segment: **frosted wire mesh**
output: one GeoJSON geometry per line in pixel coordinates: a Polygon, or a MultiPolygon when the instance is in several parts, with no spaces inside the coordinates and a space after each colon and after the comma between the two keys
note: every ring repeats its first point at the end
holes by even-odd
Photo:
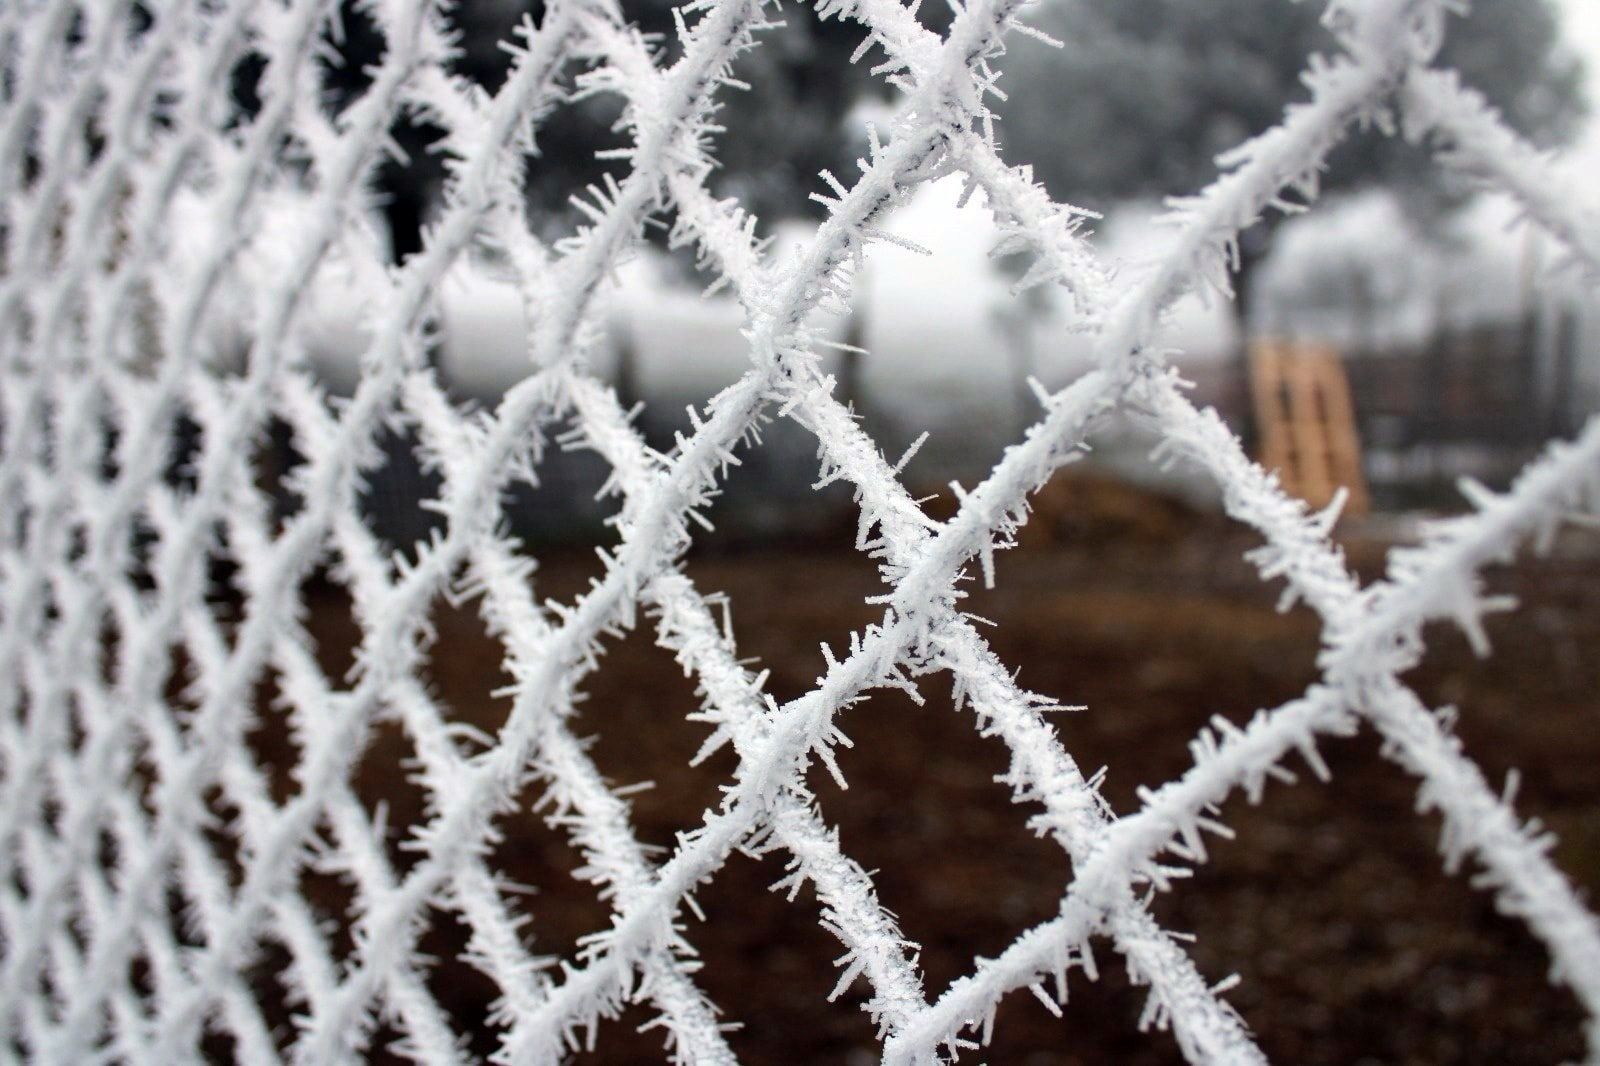
{"type": "Polygon", "coordinates": [[[862,989],[889,1063],[936,1062],[979,1045],[1004,994],[1027,988],[1056,1010],[1069,969],[1095,970],[1094,940],[1106,941],[1193,1062],[1259,1062],[1250,1032],[1146,908],[1177,867],[1202,861],[1216,806],[1236,790],[1255,795],[1296,753],[1322,774],[1317,738],[1370,727],[1443,821],[1446,865],[1473,864],[1502,909],[1527,923],[1586,1012],[1589,1056],[1600,1059],[1600,927],[1530,829],[1399,676],[1420,658],[1423,622],[1451,618],[1481,641],[1479,569],[1600,499],[1600,423],[1551,448],[1502,495],[1474,491],[1472,511],[1393,555],[1387,579],[1361,586],[1329,541],[1332,513],[1310,513],[1249,460],[1214,413],[1193,407],[1155,345],[1163,309],[1197,286],[1225,291],[1232,240],[1264,211],[1314,197],[1321,161],[1354,126],[1409,137],[1510,193],[1589,272],[1600,272],[1600,226],[1476,95],[1430,63],[1449,20],[1440,0],[1334,0],[1326,13],[1340,50],[1307,63],[1308,99],[1228,157],[1216,183],[1172,208],[1164,256],[1110,281],[1079,233],[1081,217],[998,156],[985,103],[1007,33],[1024,30],[1020,0],[969,0],[940,38],[895,0],[821,0],[819,16],[851,20],[901,97],[852,184],[822,176],[828,219],[801,254],[776,261],[739,205],[708,194],[715,95],[774,14],[762,0],[700,0],[685,7],[670,64],[605,0],[558,0],[516,42],[511,75],[492,96],[453,75],[447,4],[377,0],[362,5],[384,47],[355,102],[330,116],[319,55],[339,29],[331,0],[19,0],[0,9],[0,374],[0,678],[0,1054],[54,1062],[195,1060],[219,1034],[242,1062],[336,1062],[388,1045],[427,1063],[464,1060],[464,1038],[426,987],[418,937],[444,911],[470,928],[469,960],[496,984],[501,1061],[544,1063],[584,1047],[627,1002],[647,1002],[678,1061],[733,1062],[721,1015],[700,990],[680,912],[734,849],[783,852],[842,946],[840,989],[862,989]],[[1008,545],[1035,490],[1116,410],[1148,420],[1168,453],[1215,478],[1231,514],[1263,535],[1253,562],[1323,618],[1322,679],[1300,698],[1236,726],[1219,719],[1192,741],[1193,767],[1115,818],[1042,716],[1051,701],[1021,690],[961,612],[955,581],[1008,545]],[[981,191],[1009,249],[1032,257],[1025,284],[1064,284],[1094,341],[1098,368],[1041,401],[1041,418],[943,523],[925,516],[832,390],[819,361],[823,315],[842,310],[876,221],[920,184],[954,172],[981,191]],[[1009,786],[1074,865],[1057,915],[943,990],[924,988],[915,953],[804,785],[813,759],[832,767],[841,710],[868,691],[946,670],[978,727],[1010,748],[1009,786]],[[833,656],[815,691],[778,706],[678,563],[725,470],[778,417],[814,433],[824,477],[856,486],[862,548],[883,568],[882,615],[833,656]],[[609,387],[585,370],[597,296],[654,217],[745,307],[751,369],[706,405],[669,455],[647,449],[609,387]],[[720,805],[658,862],[570,729],[573,702],[612,634],[644,616],[700,687],[709,746],[733,745],[739,764],[720,805]],[[534,599],[527,554],[501,530],[502,490],[535,474],[548,429],[564,425],[610,465],[619,540],[591,591],[564,605],[534,599]],[[426,358],[442,276],[477,245],[509,263],[526,306],[528,374],[490,414],[468,416],[447,401],[426,358]],[[528,226],[521,179],[543,118],[578,92],[618,93],[626,103],[616,181],[582,193],[588,225],[549,247],[528,226]],[[536,958],[527,897],[504,883],[488,858],[497,822],[545,816],[567,829],[613,919],[557,967],[536,958]],[[477,592],[516,683],[510,719],[493,738],[452,723],[419,678],[435,601],[477,592]],[[451,165],[442,209],[420,252],[391,269],[363,218],[390,126],[410,114],[437,124],[451,165]],[[361,487],[391,427],[408,426],[441,482],[439,534],[392,556],[362,519],[361,487]],[[404,725],[430,802],[424,823],[408,827],[416,863],[397,870],[351,776],[380,715],[404,725]],[[353,396],[335,404],[305,364],[309,308],[335,283],[358,295],[370,333],[353,396]],[[350,678],[327,678],[310,650],[300,586],[323,567],[350,589],[361,636],[350,678]],[[340,957],[302,887],[311,867],[346,879],[356,903],[353,949],[340,957]],[[296,742],[292,787],[281,798],[245,740],[258,714],[287,714],[296,742]],[[250,966],[271,945],[298,1021],[287,1033],[264,1018],[250,966]],[[289,426],[301,462],[277,482],[256,451],[271,423],[289,426]],[[234,565],[243,609],[222,618],[205,597],[216,562],[234,565]],[[223,86],[244,68],[257,71],[255,111],[234,114],[223,86]],[[548,794],[542,813],[516,806],[530,781],[548,794]],[[219,365],[232,337],[249,350],[242,366],[219,365]]]}

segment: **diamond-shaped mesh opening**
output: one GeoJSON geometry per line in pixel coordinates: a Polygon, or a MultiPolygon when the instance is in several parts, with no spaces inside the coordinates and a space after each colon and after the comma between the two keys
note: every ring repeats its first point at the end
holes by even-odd
{"type": "Polygon", "coordinates": [[[533,954],[543,957],[569,957],[575,953],[580,938],[607,924],[610,908],[597,897],[588,884],[574,876],[585,864],[584,856],[573,845],[566,829],[547,823],[546,783],[537,780],[529,782],[515,795],[513,812],[498,822],[498,838],[485,854],[485,865],[501,874],[508,885],[517,887],[518,893],[509,897],[526,907],[535,903],[538,917],[523,930],[533,954]]]}
{"type": "MultiPolygon", "coordinates": [[[[511,707],[513,678],[507,669],[507,650],[500,637],[495,635],[483,617],[484,608],[481,597],[453,602],[438,599],[432,606],[425,625],[431,641],[418,671],[418,679],[434,701],[443,720],[471,727],[487,737],[503,724],[511,707]]],[[[461,746],[466,752],[479,750],[483,743],[463,736],[461,746]]]]}
{"type": "Polygon", "coordinates": [[[1037,418],[1040,406],[1027,380],[1050,373],[1018,333],[1031,329],[1039,292],[1012,293],[1009,284],[1019,273],[1011,265],[1027,256],[991,257],[992,250],[1005,247],[1005,238],[980,189],[966,194],[963,175],[951,175],[922,186],[908,203],[882,220],[882,227],[894,238],[868,250],[849,313],[835,329],[835,341],[867,350],[862,355],[843,349],[828,354],[825,371],[836,377],[835,398],[855,410],[864,428],[892,462],[916,448],[899,476],[906,484],[943,492],[952,478],[971,486],[986,477],[997,455],[1037,418]],[[955,313],[934,315],[927,308],[949,306],[955,313]]]}
{"type": "Polygon", "coordinates": [[[667,1060],[667,1037],[659,1023],[659,1013],[648,1003],[634,1002],[629,1004],[593,1038],[592,1044],[586,1037],[572,1060],[585,1066],[625,1066],[629,1063],[667,1060]]]}
{"type": "Polygon", "coordinates": [[[371,1050],[370,1055],[371,1060],[389,1066],[395,1066],[412,1060],[412,1056],[400,1054],[398,1049],[405,1045],[405,1037],[401,1028],[388,1019],[380,1019],[368,1038],[367,1043],[371,1050]]]}
{"type": "Polygon", "coordinates": [[[1234,971],[1243,979],[1229,998],[1247,1016],[1275,1020],[1261,1035],[1264,1050],[1276,1060],[1335,1063],[1363,1053],[1391,1061],[1489,1062],[1526,1057],[1555,1062],[1579,1053],[1579,1009],[1565,993],[1528,1003],[1517,990],[1537,985],[1545,960],[1536,940],[1465,881],[1415,857],[1435,848],[1440,827],[1436,817],[1416,818],[1411,783],[1395,775],[1370,738],[1330,740],[1320,748],[1333,780],[1320,784],[1303,765],[1294,767],[1298,783],[1269,786],[1263,804],[1231,800],[1220,813],[1238,837],[1210,843],[1210,859],[1182,891],[1163,898],[1155,908],[1165,926],[1194,933],[1197,963],[1218,977],[1234,971]],[[1489,1009],[1502,1019],[1493,1032],[1479,1032],[1473,1019],[1489,1009]],[[1499,1003],[1519,1003],[1501,1017],[1499,1003]]]}
{"type": "Polygon", "coordinates": [[[192,493],[196,486],[198,473],[196,466],[205,432],[203,425],[189,411],[179,411],[170,425],[168,442],[169,456],[165,467],[163,480],[167,485],[180,492],[192,493]]]}
{"type": "MultiPolygon", "coordinates": [[[[427,116],[415,109],[393,116],[383,134],[397,149],[377,165],[375,181],[383,196],[373,206],[381,212],[389,230],[391,255],[397,260],[418,250],[426,223],[428,197],[441,186],[444,176],[436,146],[444,131],[427,116]]],[[[341,2],[336,23],[328,27],[319,53],[320,81],[323,87],[321,106],[335,118],[371,93],[373,82],[380,68],[371,62],[372,55],[390,52],[381,20],[365,4],[341,2]]]]}
{"type": "Polygon", "coordinates": [[[364,751],[352,777],[355,790],[372,825],[381,831],[386,856],[396,875],[402,877],[420,861],[419,852],[405,845],[411,827],[425,824],[431,799],[422,779],[424,769],[412,738],[392,709],[371,726],[364,751]]]}
{"type": "MultiPolygon", "coordinates": [[[[292,954],[281,942],[269,939],[253,953],[252,960],[242,971],[241,977],[260,1011],[262,1021],[277,1047],[285,1049],[294,1030],[293,1017],[303,1007],[290,981],[294,960],[292,954]]],[[[214,1024],[208,1028],[206,1040],[202,1045],[205,1054],[226,1057],[228,1050],[235,1042],[226,1028],[214,1024]]]]}
{"type": "Polygon", "coordinates": [[[1513,768],[1499,763],[1508,732],[1524,728],[1530,758],[1551,761],[1524,767],[1530,788],[1571,787],[1579,782],[1560,768],[1562,743],[1552,748],[1543,743],[1563,738],[1566,745],[1585,741],[1582,732],[1573,730],[1588,706],[1581,694],[1594,690],[1596,663],[1580,650],[1590,638],[1595,609],[1594,575],[1600,567],[1584,556],[1557,552],[1555,558],[1529,561],[1487,580],[1489,593],[1513,598],[1517,610],[1491,613],[1484,620],[1484,634],[1490,652],[1505,649],[1507,655],[1479,655],[1461,631],[1435,625],[1425,630],[1430,653],[1408,678],[1431,705],[1472,708],[1461,716],[1459,730],[1493,779],[1513,768]],[[1538,715],[1525,713],[1529,705],[1540,707],[1538,715]]]}
{"type": "Polygon", "coordinates": [[[854,521],[834,521],[817,534],[778,549],[782,565],[773,565],[774,555],[746,550],[736,543],[723,550],[711,546],[690,556],[683,569],[703,593],[715,593],[726,602],[712,605],[717,621],[729,620],[740,654],[750,656],[752,669],[769,672],[765,690],[781,703],[810,691],[827,663],[821,649],[825,643],[837,655],[846,651],[851,633],[881,618],[883,609],[866,601],[885,592],[877,562],[854,550],[856,531],[854,521]]]}
{"type": "MultiPolygon", "coordinates": [[[[360,913],[357,890],[346,864],[339,858],[332,830],[325,820],[320,820],[310,844],[310,854],[299,872],[296,890],[323,926],[329,957],[336,965],[349,965],[354,951],[353,930],[360,913]]],[[[295,999],[296,1009],[308,1006],[295,999]]]]}
{"type": "MultiPolygon", "coordinates": [[[[873,562],[853,550],[859,511],[852,502],[850,485],[834,482],[815,489],[819,479],[815,437],[787,418],[762,428],[760,445],[738,449],[739,465],[731,466],[720,479],[719,494],[706,516],[714,528],[694,528],[696,556],[790,548],[824,555],[832,561],[872,572],[873,562]]],[[[658,447],[671,447],[675,433],[685,433],[691,428],[685,416],[669,416],[659,420],[641,419],[642,428],[658,447]]],[[[720,588],[713,582],[706,589],[720,588]]]]}
{"type": "MultiPolygon", "coordinates": [[[[1250,535],[1215,516],[1199,516],[1183,501],[1138,492],[1101,474],[1070,469],[1057,474],[1034,500],[1034,512],[1016,549],[995,554],[995,584],[987,589],[976,565],[961,586],[964,609],[992,624],[977,628],[1002,662],[1022,665],[1015,678],[1023,688],[1085,710],[1052,714],[1049,719],[1084,774],[1107,770],[1100,791],[1118,812],[1133,812],[1141,805],[1135,790],[1170,780],[1193,764],[1188,742],[1215,715],[1242,721],[1253,709],[1279,706],[1316,679],[1317,621],[1302,605],[1285,615],[1277,610],[1277,591],[1249,578],[1239,555],[1253,546],[1250,535]],[[1047,536],[1029,537],[1036,523],[1051,526],[1047,536]]],[[[940,676],[924,687],[945,692],[948,683],[940,676]]]]}
{"type": "Polygon", "coordinates": [[[588,220],[587,214],[573,203],[574,196],[586,200],[593,196],[591,189],[608,189],[607,180],[615,181],[626,176],[626,169],[592,157],[595,147],[617,150],[629,147],[629,139],[615,128],[624,110],[624,102],[612,92],[581,95],[556,107],[538,133],[541,155],[557,153],[576,164],[564,173],[542,165],[540,157],[526,157],[522,163],[522,179],[531,204],[544,208],[535,214],[530,210],[530,228],[551,243],[570,237],[588,220]]]}
{"type": "MultiPolygon", "coordinates": [[[[1218,569],[1242,568],[1233,542],[1243,542],[1247,536],[1210,508],[1191,502],[1172,492],[1154,491],[1128,482],[1110,468],[1093,460],[1063,468],[1030,501],[1030,521],[1019,531],[1017,550],[1056,550],[1085,557],[1103,558],[1123,553],[1129,556],[1156,554],[1158,560],[1165,551],[1194,552],[1211,547],[1218,569]]],[[[1004,571],[1008,556],[997,562],[997,571],[1004,571]]]]}
{"type": "Polygon", "coordinates": [[[341,579],[336,565],[313,574],[301,585],[301,595],[305,608],[305,629],[314,651],[317,666],[332,688],[344,689],[353,681],[362,635],[362,625],[356,613],[356,605],[348,585],[341,579]]]}
{"type": "MultiPolygon", "coordinates": [[[[617,512],[617,500],[601,494],[611,470],[602,458],[589,450],[568,450],[550,444],[535,469],[536,484],[518,479],[507,488],[503,500],[506,528],[515,538],[546,546],[563,557],[559,581],[579,569],[586,578],[600,574],[592,545],[613,546],[617,537],[605,521],[617,512]]],[[[542,581],[535,577],[540,597],[568,598],[553,588],[546,590],[542,581]]],[[[574,584],[561,581],[561,593],[574,584]]],[[[585,579],[578,586],[587,587],[585,579]]]]}
{"type": "Polygon", "coordinates": [[[498,1027],[491,1023],[500,990],[495,980],[469,961],[472,941],[470,925],[457,913],[432,908],[426,916],[426,928],[416,944],[420,957],[427,960],[422,969],[422,978],[428,990],[456,1031],[467,1036],[472,1053],[483,1060],[493,1053],[498,1027]]]}
{"type": "Polygon", "coordinates": [[[830,1001],[841,976],[835,962],[843,950],[838,940],[819,925],[814,886],[806,885],[790,902],[788,890],[772,888],[788,874],[785,854],[777,853],[757,859],[737,854],[696,897],[707,921],[686,915],[690,938],[704,964],[699,983],[741,1028],[728,1035],[730,1044],[743,1061],[853,1061],[871,1053],[877,1042],[873,1023],[860,1008],[866,982],[859,978],[830,1001]],[[747,979],[752,972],[765,975],[759,982],[747,979]]]}
{"type": "Polygon", "coordinates": [[[1058,886],[1069,878],[1070,863],[1058,844],[1031,831],[1026,820],[1038,810],[1034,804],[1014,804],[1006,785],[997,780],[1008,771],[1008,751],[1000,738],[977,735],[971,708],[953,710],[948,678],[931,675],[917,685],[925,701],[920,707],[901,691],[882,691],[843,714],[838,724],[853,746],[836,750],[835,757],[848,788],[841,790],[824,768],[814,767],[807,777],[824,812],[840,832],[842,849],[872,874],[884,906],[899,917],[903,933],[922,946],[920,962],[928,988],[942,988],[968,970],[974,957],[994,957],[1024,930],[1052,917],[1059,908],[1058,886]]]}
{"type": "Polygon", "coordinates": [[[633,827],[641,843],[651,852],[665,855],[678,833],[697,827],[705,810],[715,807],[735,762],[730,751],[719,751],[700,766],[690,766],[710,734],[705,726],[688,718],[701,709],[702,700],[695,693],[694,683],[666,649],[656,646],[651,626],[646,622],[608,649],[604,668],[587,679],[571,728],[583,740],[590,758],[617,793],[627,795],[633,827]]]}
{"type": "Polygon", "coordinates": [[[222,793],[220,788],[208,789],[203,801],[210,818],[202,828],[203,838],[215,860],[216,869],[231,891],[236,891],[242,878],[242,856],[237,837],[240,808],[222,793]]]}
{"type": "Polygon", "coordinates": [[[412,556],[416,547],[443,529],[442,519],[436,512],[422,506],[423,502],[438,498],[441,482],[438,474],[423,464],[415,430],[408,426],[387,426],[377,434],[375,444],[380,460],[366,475],[361,505],[365,523],[382,545],[386,555],[412,556]]]}
{"type": "Polygon", "coordinates": [[[296,476],[305,468],[305,457],[297,447],[292,425],[282,418],[276,417],[270,419],[265,430],[257,444],[252,463],[257,491],[262,494],[269,519],[268,530],[274,536],[281,536],[291,518],[302,511],[304,504],[303,490],[296,476]]]}
{"type": "Polygon", "coordinates": [[[1554,855],[1578,886],[1592,894],[1600,890],[1600,830],[1588,810],[1587,794],[1600,744],[1588,725],[1593,719],[1593,703],[1584,697],[1600,681],[1593,658],[1580,651],[1590,643],[1595,618],[1593,561],[1560,553],[1559,549],[1554,559],[1529,561],[1490,582],[1493,592],[1516,597],[1517,612],[1488,616],[1484,626],[1495,655],[1479,658],[1459,633],[1429,630],[1430,654],[1407,678],[1431,706],[1456,708],[1449,725],[1476,758],[1486,779],[1496,785],[1515,779],[1519,804],[1558,834],[1554,855]]]}
{"type": "Polygon", "coordinates": [[[1139,1029],[1148,989],[1131,985],[1119,959],[1109,950],[1102,948],[1096,958],[1104,963],[1096,981],[1087,981],[1081,972],[1074,971],[1068,980],[1068,998],[1062,1009],[1065,1017],[1057,1018],[1032,995],[1011,996],[998,1007],[993,1037],[982,1053],[987,1061],[1046,1062],[1090,1066],[1105,1057],[1117,1062],[1154,1066],[1168,1066],[1185,1061],[1182,1053],[1168,1034],[1139,1029]]]}

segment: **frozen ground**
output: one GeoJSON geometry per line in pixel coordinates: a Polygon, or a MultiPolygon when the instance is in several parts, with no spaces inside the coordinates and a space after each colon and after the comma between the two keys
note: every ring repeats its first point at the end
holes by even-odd
{"type": "MultiPolygon", "coordinates": [[[[1231,995],[1273,1061],[1309,1064],[1385,1063],[1554,1064],[1581,1055],[1577,1010],[1568,996],[1545,982],[1546,956],[1520,925],[1496,914],[1489,898],[1440,868],[1434,820],[1412,814],[1413,785],[1366,736],[1326,746],[1334,780],[1270,787],[1260,808],[1235,800],[1221,814],[1239,837],[1214,843],[1212,861],[1156,905],[1164,925],[1197,935],[1196,960],[1212,980],[1237,971],[1244,981],[1231,995]]],[[[1136,785],[1165,782],[1190,764],[1185,744],[1213,713],[1237,719],[1298,694],[1313,675],[1317,625],[1302,613],[1276,614],[1274,589],[1263,587],[1239,557],[1254,538],[1223,521],[1107,483],[1075,482],[1064,507],[1030,526],[1027,546],[999,557],[998,587],[966,604],[996,624],[984,632],[1026,686],[1089,708],[1056,720],[1065,744],[1088,770],[1108,765],[1107,797],[1120,812],[1134,809],[1136,785]]],[[[881,692],[840,719],[855,747],[840,754],[850,788],[842,793],[819,771],[811,782],[847,850],[875,874],[884,901],[924,948],[920,963],[935,990],[1054,910],[1068,872],[1059,850],[1024,829],[1029,809],[1009,804],[998,742],[979,738],[938,677],[923,682],[927,706],[881,692]]],[[[1458,632],[1440,630],[1414,683],[1431,703],[1460,706],[1459,733],[1495,782],[1514,766],[1524,771],[1520,808],[1558,831],[1557,864],[1592,894],[1600,888],[1600,732],[1594,728],[1600,661],[1584,652],[1600,637],[1600,565],[1591,554],[1521,565],[1493,582],[1524,600],[1520,613],[1490,619],[1496,655],[1476,661],[1458,632]]],[[[856,986],[830,1005],[838,944],[817,926],[809,892],[790,905],[766,888],[783,875],[781,861],[735,858],[697,898],[710,921],[689,921],[688,936],[704,955],[703,986],[742,1028],[730,1040],[749,1063],[867,1063],[876,1044],[856,986]]],[[[614,783],[656,782],[631,800],[643,840],[665,845],[715,803],[732,765],[723,755],[690,769],[705,729],[684,719],[699,703],[671,657],[640,632],[612,644],[574,724],[614,783]]],[[[871,563],[849,548],[853,528],[806,547],[691,557],[688,570],[704,590],[728,592],[741,650],[772,670],[770,690],[781,700],[811,688],[822,653],[882,611],[862,602],[882,589],[871,563]]],[[[1019,994],[1001,1008],[994,1047],[970,1061],[1015,1064],[1179,1063],[1171,1038],[1137,1034],[1140,993],[1128,989],[1108,948],[1098,986],[1075,975],[1064,1020],[1019,994]]],[[[528,887],[535,950],[569,956],[579,936],[606,925],[605,907],[570,876],[578,861],[561,833],[526,814],[506,819],[493,866],[528,887]]],[[[454,717],[492,730],[506,714],[500,651],[468,603],[435,611],[439,634],[426,677],[454,717]]],[[[419,791],[402,776],[410,745],[393,723],[384,725],[356,781],[367,806],[385,805],[396,837],[421,814],[419,791]]],[[[485,1019],[496,990],[467,967],[445,962],[426,975],[431,988],[484,1055],[495,1045],[485,1019]]],[[[308,622],[330,676],[341,676],[353,636],[343,594],[319,585],[308,622]]],[[[636,1010],[601,1029],[594,1064],[656,1060],[660,1037],[633,1031],[649,1017],[636,1010]]],[[[566,600],[598,564],[578,551],[541,559],[537,592],[566,600]]],[[[465,931],[436,912],[422,949],[444,960],[459,954],[465,931]]],[[[287,750],[269,715],[254,744],[287,789],[287,750]]],[[[313,875],[306,893],[333,920],[349,898],[334,876],[313,875]]],[[[1348,541],[1354,563],[1371,571],[1383,542],[1348,541]]],[[[518,802],[525,813],[540,793],[536,784],[518,802]]]]}

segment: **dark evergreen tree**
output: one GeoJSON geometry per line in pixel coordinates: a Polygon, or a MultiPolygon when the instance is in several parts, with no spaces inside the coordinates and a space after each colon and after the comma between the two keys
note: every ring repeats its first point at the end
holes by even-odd
{"type": "MultiPolygon", "coordinates": [[[[857,23],[820,19],[809,4],[794,4],[773,13],[783,24],[762,33],[762,46],[742,56],[734,74],[751,88],[720,94],[719,122],[727,128],[715,151],[720,167],[711,184],[717,194],[735,194],[766,224],[787,217],[821,213],[808,195],[819,188],[818,174],[824,167],[842,176],[850,172],[858,146],[842,125],[853,107],[869,93],[885,99],[889,90],[869,73],[874,53],[850,63],[865,34],[857,23]]],[[[567,197],[620,164],[596,159],[595,152],[621,143],[611,128],[621,109],[615,97],[597,96],[562,105],[540,126],[538,158],[528,161],[529,209],[555,232],[574,223],[567,197]]],[[[392,131],[406,158],[384,164],[377,180],[398,258],[420,244],[420,228],[438,195],[444,174],[443,162],[430,147],[440,131],[412,120],[392,131]]],[[[525,19],[542,20],[543,0],[466,0],[449,15],[460,39],[456,70],[492,92],[504,81],[511,59],[501,46],[525,19]]],[[[343,107],[367,82],[365,72],[381,49],[381,40],[357,3],[345,0],[341,33],[330,62],[331,108],[343,107]]],[[[658,39],[669,61],[677,55],[671,0],[622,0],[623,14],[658,39]]],[[[929,25],[941,33],[949,21],[949,11],[930,4],[929,25]]]]}

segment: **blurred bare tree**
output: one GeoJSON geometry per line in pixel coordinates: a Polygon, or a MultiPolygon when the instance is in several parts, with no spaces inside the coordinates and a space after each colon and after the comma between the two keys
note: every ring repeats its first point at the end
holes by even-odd
{"type": "MultiPolygon", "coordinates": [[[[1308,52],[1333,53],[1337,45],[1319,22],[1323,4],[1282,0],[1049,0],[1029,20],[1065,44],[1059,51],[1019,38],[1008,61],[1001,126],[1010,159],[1033,162],[1037,176],[1057,198],[1100,209],[1128,197],[1185,194],[1204,186],[1216,173],[1215,155],[1278,121],[1285,101],[1305,97],[1298,79],[1308,52]]],[[[1454,67],[1504,113],[1510,125],[1542,146],[1569,140],[1585,112],[1582,63],[1562,46],[1559,15],[1549,0],[1496,0],[1477,4],[1471,19],[1452,19],[1440,65],[1454,67]]],[[[1439,181],[1421,151],[1393,138],[1369,135],[1352,138],[1336,153],[1325,181],[1330,189],[1384,183],[1396,189],[1425,229],[1463,201],[1468,190],[1439,181]]],[[[1246,310],[1252,271],[1266,252],[1275,215],[1244,235],[1237,307],[1246,310]]]]}

